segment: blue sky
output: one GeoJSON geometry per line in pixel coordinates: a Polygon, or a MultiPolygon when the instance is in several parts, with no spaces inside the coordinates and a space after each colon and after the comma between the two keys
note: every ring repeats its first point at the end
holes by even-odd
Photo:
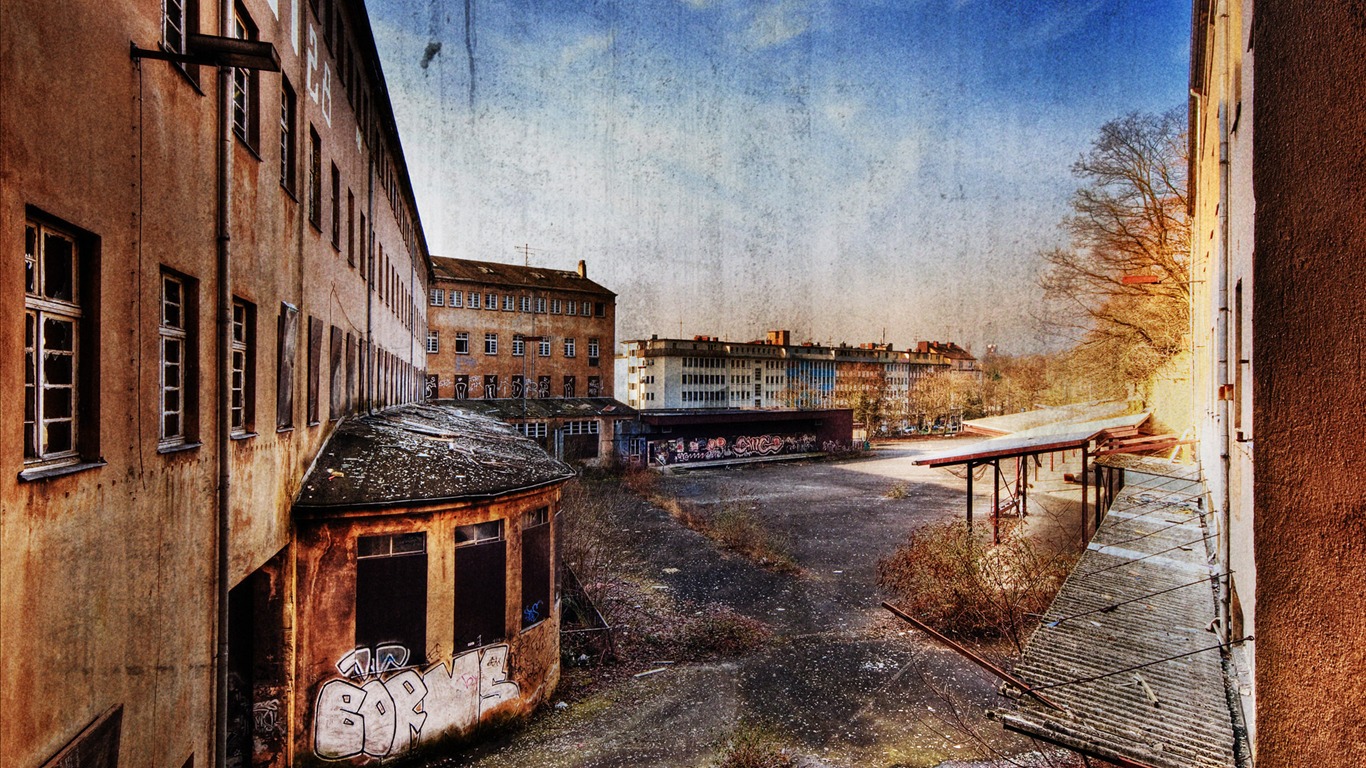
{"type": "Polygon", "coordinates": [[[1132,110],[1160,111],[1185,104],[1189,31],[1188,0],[381,0],[368,3],[429,242],[435,254],[516,263],[526,243],[536,264],[569,269],[585,258],[591,277],[618,293],[618,338],[706,334],[741,340],[761,337],[767,328],[790,328],[798,340],[909,343],[922,338],[949,339],[1024,353],[1041,345],[1031,315],[1038,313],[1037,251],[1064,242],[1058,225],[1076,181],[1069,170],[1104,121],[1132,110]]]}

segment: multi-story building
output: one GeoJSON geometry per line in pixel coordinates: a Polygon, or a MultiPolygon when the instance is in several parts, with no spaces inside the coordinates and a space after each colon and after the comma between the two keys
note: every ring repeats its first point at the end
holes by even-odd
{"type": "Polygon", "coordinates": [[[436,278],[428,290],[429,326],[426,335],[427,365],[427,394],[431,397],[462,399],[581,398],[611,398],[613,394],[613,356],[615,348],[615,294],[587,278],[585,261],[572,271],[439,257],[433,259],[436,278]]]}
{"type": "MultiPolygon", "coordinates": [[[[537,475],[541,491],[498,496],[497,510],[463,502],[433,518],[421,495],[367,507],[358,524],[349,508],[332,510],[301,535],[295,506],[311,466],[317,483],[340,483],[367,456],[319,454],[347,417],[422,398],[426,347],[430,264],[365,6],[360,0],[110,3],[7,0],[0,9],[0,231],[0,284],[12,291],[0,304],[0,419],[13,439],[0,457],[0,709],[0,756],[12,765],[290,765],[324,724],[328,677],[295,656],[299,616],[332,615],[324,656],[341,647],[378,658],[387,629],[351,621],[362,570],[382,572],[424,535],[443,562],[461,562],[457,528],[507,520],[503,533],[547,553],[558,469],[537,475]],[[298,583],[318,562],[332,570],[326,606],[298,583]]],[[[425,619],[448,662],[465,649],[438,613],[425,619]]],[[[501,634],[516,652],[521,597],[495,591],[506,610],[501,634]]],[[[447,434],[415,412],[390,430],[447,434]]],[[[554,670],[543,666],[526,689],[554,683],[554,670]]],[[[538,575],[531,591],[546,596],[553,585],[538,575]]],[[[384,615],[384,590],[368,595],[384,615]]]]}
{"type": "Polygon", "coordinates": [[[909,399],[917,381],[940,371],[976,372],[975,358],[955,344],[920,342],[917,351],[900,351],[885,343],[859,345],[821,346],[810,343],[792,344],[788,331],[770,331],[765,340],[739,343],[702,335],[689,340],[653,338],[623,342],[627,404],[642,410],[669,410],[705,408],[758,409],[784,408],[807,409],[852,408],[861,396],[880,400],[886,418],[904,419],[909,411],[909,399]]]}

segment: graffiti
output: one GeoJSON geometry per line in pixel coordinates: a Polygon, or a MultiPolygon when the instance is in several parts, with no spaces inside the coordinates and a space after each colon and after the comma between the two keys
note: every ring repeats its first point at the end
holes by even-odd
{"type": "Polygon", "coordinates": [[[410,657],[407,647],[386,644],[375,649],[361,648],[348,652],[335,665],[344,678],[328,680],[319,690],[314,713],[314,753],[323,760],[343,760],[361,757],[379,759],[399,755],[421,741],[468,730],[499,705],[518,698],[520,686],[508,678],[508,645],[498,645],[463,653],[446,662],[436,662],[423,671],[402,668],[410,657]]]}
{"type": "Polygon", "coordinates": [[[535,601],[537,602],[523,608],[523,623],[525,627],[538,622],[545,618],[543,601],[535,601]]]}
{"type": "Polygon", "coordinates": [[[815,435],[807,434],[745,436],[704,438],[682,438],[650,442],[649,447],[652,462],[661,465],[733,459],[741,459],[814,452],[818,449],[815,435]]]}
{"type": "Polygon", "coordinates": [[[425,397],[428,399],[436,398],[438,395],[438,375],[427,375],[425,378],[425,397]]]}
{"type": "Polygon", "coordinates": [[[252,707],[253,727],[253,732],[258,738],[269,735],[284,736],[284,725],[280,715],[280,702],[277,698],[268,700],[255,702],[252,707]]]}

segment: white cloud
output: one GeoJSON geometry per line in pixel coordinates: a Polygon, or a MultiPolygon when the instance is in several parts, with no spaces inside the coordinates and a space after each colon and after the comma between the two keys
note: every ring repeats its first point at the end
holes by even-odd
{"type": "Polygon", "coordinates": [[[808,0],[780,0],[776,2],[765,4],[754,11],[747,28],[745,42],[750,48],[761,49],[776,47],[804,34],[811,29],[811,12],[808,0]]]}

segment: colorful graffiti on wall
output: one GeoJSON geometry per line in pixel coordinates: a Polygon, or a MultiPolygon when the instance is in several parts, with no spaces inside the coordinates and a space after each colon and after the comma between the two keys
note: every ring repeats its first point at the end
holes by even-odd
{"type": "Polygon", "coordinates": [[[405,667],[410,653],[404,646],[388,645],[373,649],[363,648],[350,652],[335,664],[343,678],[329,680],[319,689],[314,715],[314,753],[323,760],[344,760],[367,757],[379,760],[400,755],[418,742],[468,731],[498,705],[515,700],[521,692],[517,683],[508,679],[508,645],[496,645],[458,655],[449,662],[436,662],[422,671],[405,667]]]}
{"type": "Polygon", "coordinates": [[[731,459],[739,459],[814,452],[819,450],[815,434],[802,434],[780,435],[737,436],[706,438],[681,438],[649,442],[651,462],[658,465],[667,465],[731,459]]]}

